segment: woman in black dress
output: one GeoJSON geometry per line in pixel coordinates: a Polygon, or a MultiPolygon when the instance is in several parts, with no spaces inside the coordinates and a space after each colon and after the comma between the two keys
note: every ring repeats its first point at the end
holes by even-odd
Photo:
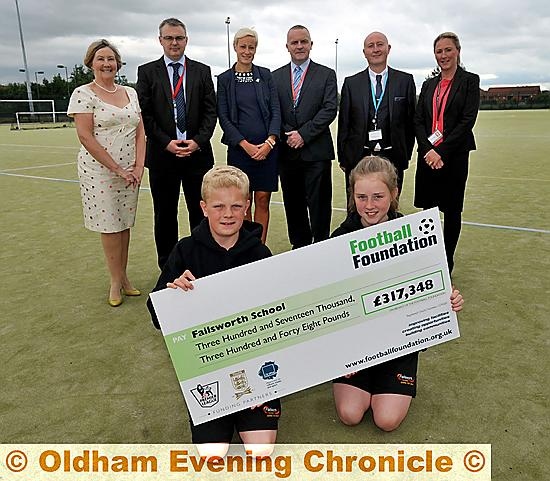
{"type": "MultiPolygon", "coordinates": [[[[242,28],[235,35],[233,45],[238,59],[232,68],[218,76],[217,96],[218,114],[223,133],[222,142],[228,146],[227,163],[243,170],[249,176],[251,204],[254,208],[254,220],[263,226],[262,240],[265,244],[269,220],[269,206],[271,193],[278,190],[277,163],[277,149],[276,144],[280,131],[281,116],[277,92],[270,71],[265,68],[254,65],[253,61],[258,41],[257,32],[248,28],[242,28]]],[[[251,213],[247,212],[247,218],[251,221],[251,213]]]]}

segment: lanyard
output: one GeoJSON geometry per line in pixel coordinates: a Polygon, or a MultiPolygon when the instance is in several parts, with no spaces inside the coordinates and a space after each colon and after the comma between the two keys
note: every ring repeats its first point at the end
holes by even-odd
{"type": "Polygon", "coordinates": [[[454,77],[451,79],[441,97],[441,101],[440,102],[441,83],[441,79],[438,84],[436,96],[436,124],[439,125],[440,118],[442,112],[441,112],[443,105],[444,101],[446,101],[446,96],[448,96],[449,90],[452,84],[454,77]]]}
{"type": "Polygon", "coordinates": [[[375,86],[371,80],[370,84],[371,82],[371,88],[372,98],[374,106],[375,112],[374,119],[373,119],[376,124],[377,114],[377,113],[381,104],[384,95],[387,82],[387,75],[386,77],[382,83],[382,91],[380,96],[378,100],[376,100],[375,90],[375,86]]]}
{"type": "Polygon", "coordinates": [[[176,88],[172,88],[172,94],[173,100],[175,100],[179,92],[182,87],[183,80],[186,72],[186,61],[185,59],[183,66],[183,71],[175,87],[176,88]]]}
{"type": "Polygon", "coordinates": [[[297,88],[294,88],[293,83],[293,73],[291,69],[291,77],[292,93],[293,103],[295,106],[298,95],[298,94],[301,90],[301,87],[305,79],[306,74],[309,68],[309,64],[305,70],[303,70],[302,76],[299,82],[296,87],[297,88]]]}

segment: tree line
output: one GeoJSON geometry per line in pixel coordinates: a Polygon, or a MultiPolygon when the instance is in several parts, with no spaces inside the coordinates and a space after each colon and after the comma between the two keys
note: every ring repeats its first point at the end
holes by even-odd
{"type": "MultiPolygon", "coordinates": [[[[31,88],[33,100],[55,100],[55,111],[66,111],[70,96],[73,90],[78,86],[91,82],[93,78],[93,74],[92,70],[82,65],[75,65],[67,80],[61,73],[55,74],[51,80],[45,77],[39,82],[31,82],[31,88]]],[[[25,82],[18,83],[0,84],[0,100],[28,100],[27,87],[25,82]]],[[[12,103],[0,102],[0,122],[12,122],[16,112],[25,111],[29,111],[29,105],[24,103],[12,103]]],[[[38,112],[51,111],[51,104],[45,103],[34,103],[34,111],[38,112]]],[[[125,75],[117,75],[117,83],[124,85],[134,86],[126,80],[127,79],[125,75]]]]}

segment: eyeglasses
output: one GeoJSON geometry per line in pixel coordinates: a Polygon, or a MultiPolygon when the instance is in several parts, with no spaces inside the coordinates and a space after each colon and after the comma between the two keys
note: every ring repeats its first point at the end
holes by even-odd
{"type": "Polygon", "coordinates": [[[186,40],[188,38],[185,36],[162,36],[161,38],[165,41],[171,43],[175,40],[176,42],[180,43],[186,40]]]}

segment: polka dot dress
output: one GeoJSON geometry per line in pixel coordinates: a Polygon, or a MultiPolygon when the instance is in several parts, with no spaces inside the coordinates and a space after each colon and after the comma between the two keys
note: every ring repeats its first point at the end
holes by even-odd
{"type": "MultiPolygon", "coordinates": [[[[126,187],[125,180],[113,173],[90,155],[82,146],[78,156],[78,172],[82,201],[85,227],[90,230],[105,233],[120,232],[134,225],[139,188],[126,187]]],[[[122,108],[103,102],[89,87],[85,85],[75,89],[71,97],[68,108],[68,114],[85,113],[93,113],[94,133],[96,139],[122,168],[128,168],[135,163],[135,141],[136,129],[139,123],[139,114],[140,110],[137,95],[134,89],[125,86],[130,102],[122,108]]]]}

